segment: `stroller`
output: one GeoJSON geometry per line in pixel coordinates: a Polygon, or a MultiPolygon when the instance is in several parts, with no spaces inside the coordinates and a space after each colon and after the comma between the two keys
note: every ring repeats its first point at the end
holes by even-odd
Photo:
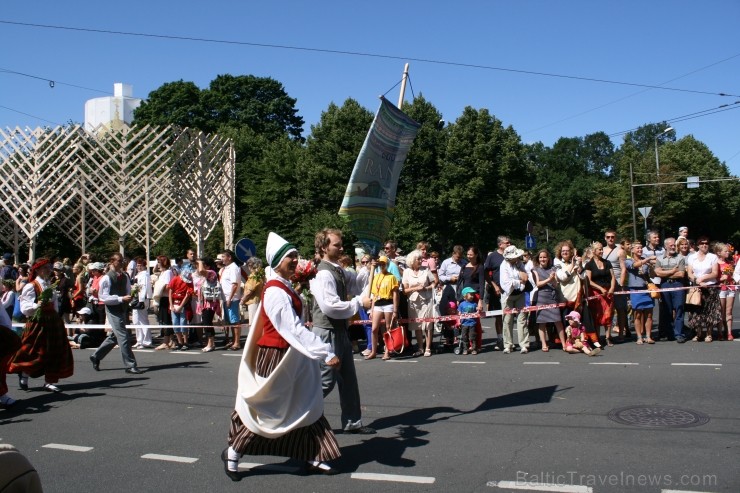
{"type": "MultiPolygon", "coordinates": [[[[440,338],[435,352],[438,354],[449,351],[454,350],[455,354],[460,354],[461,350],[461,342],[459,324],[459,320],[455,319],[453,320],[437,322],[435,326],[435,332],[440,334],[440,338]]],[[[440,302],[440,311],[442,315],[453,315],[457,314],[457,303],[453,300],[447,300],[445,306],[440,302]]]]}

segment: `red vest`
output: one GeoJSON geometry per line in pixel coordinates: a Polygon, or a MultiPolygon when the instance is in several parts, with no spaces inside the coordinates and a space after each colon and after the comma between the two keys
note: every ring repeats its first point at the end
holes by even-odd
{"type": "Polygon", "coordinates": [[[284,285],[281,281],[273,279],[267,282],[262,293],[262,303],[260,306],[261,316],[263,320],[263,334],[257,343],[259,346],[286,349],[290,346],[278,332],[264,310],[264,295],[269,287],[278,287],[287,293],[291,298],[293,308],[297,314],[302,313],[302,302],[300,298],[295,292],[284,285]]]}

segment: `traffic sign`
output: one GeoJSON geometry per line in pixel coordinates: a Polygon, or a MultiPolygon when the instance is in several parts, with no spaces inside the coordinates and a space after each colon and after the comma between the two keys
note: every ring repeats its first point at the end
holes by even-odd
{"type": "Polygon", "coordinates": [[[525,248],[530,249],[536,249],[537,245],[535,237],[531,235],[527,235],[525,238],[525,248]]]}
{"type": "Polygon", "coordinates": [[[645,220],[648,217],[651,211],[652,207],[640,207],[642,208],[638,208],[638,210],[645,220]]]}
{"type": "Polygon", "coordinates": [[[250,239],[246,238],[242,238],[236,243],[234,252],[238,260],[245,262],[249,260],[249,258],[254,257],[256,253],[256,247],[254,243],[250,239]]]}

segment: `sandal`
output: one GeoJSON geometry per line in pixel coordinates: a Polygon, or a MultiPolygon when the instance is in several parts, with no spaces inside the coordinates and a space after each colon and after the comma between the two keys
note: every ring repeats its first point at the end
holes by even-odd
{"type": "Polygon", "coordinates": [[[423,353],[421,350],[417,350],[417,351],[413,353],[412,357],[420,357],[424,354],[423,353]]]}
{"type": "Polygon", "coordinates": [[[698,336],[694,336],[691,340],[694,342],[698,342],[699,341],[699,337],[698,336]]]}
{"type": "Polygon", "coordinates": [[[163,343],[161,344],[155,348],[156,351],[165,350],[169,348],[169,347],[167,344],[163,343]]]}
{"type": "Polygon", "coordinates": [[[201,351],[205,353],[206,352],[211,352],[215,350],[216,349],[212,346],[205,346],[201,351]]]}
{"type": "Polygon", "coordinates": [[[550,350],[548,346],[543,346],[541,350],[543,351],[541,352],[549,352],[549,350],[550,350]]]}
{"type": "Polygon", "coordinates": [[[427,349],[424,353],[424,357],[430,357],[432,355],[431,350],[427,349]]]}
{"type": "Polygon", "coordinates": [[[642,339],[638,339],[636,342],[636,344],[641,345],[643,344],[643,340],[642,339]]]}
{"type": "Polygon", "coordinates": [[[239,346],[232,346],[228,348],[228,350],[233,351],[240,351],[242,348],[239,346]]]}
{"type": "Polygon", "coordinates": [[[374,354],[367,354],[369,355],[365,355],[364,358],[366,360],[371,360],[376,358],[376,355],[374,354]]]}
{"type": "Polygon", "coordinates": [[[711,333],[709,336],[708,334],[704,340],[704,342],[709,343],[711,343],[713,339],[711,333]]]}
{"type": "Polygon", "coordinates": [[[655,344],[655,341],[653,339],[649,338],[644,341],[648,344],[655,344]]]}
{"type": "Polygon", "coordinates": [[[613,341],[612,343],[612,338],[606,338],[606,343],[608,347],[613,347],[614,345],[613,341]]]}
{"type": "Polygon", "coordinates": [[[390,355],[384,354],[382,358],[382,360],[386,361],[391,359],[390,355]]]}

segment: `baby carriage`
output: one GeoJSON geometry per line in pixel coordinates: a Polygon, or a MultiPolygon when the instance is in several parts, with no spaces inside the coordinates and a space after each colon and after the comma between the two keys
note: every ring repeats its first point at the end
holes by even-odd
{"type": "MultiPolygon", "coordinates": [[[[454,349],[455,354],[459,354],[460,338],[459,319],[451,319],[453,320],[439,321],[435,326],[435,332],[439,333],[440,339],[436,351],[437,355],[454,349]]],[[[454,301],[447,301],[445,305],[440,304],[440,307],[443,315],[457,315],[457,303],[454,301]]]]}

